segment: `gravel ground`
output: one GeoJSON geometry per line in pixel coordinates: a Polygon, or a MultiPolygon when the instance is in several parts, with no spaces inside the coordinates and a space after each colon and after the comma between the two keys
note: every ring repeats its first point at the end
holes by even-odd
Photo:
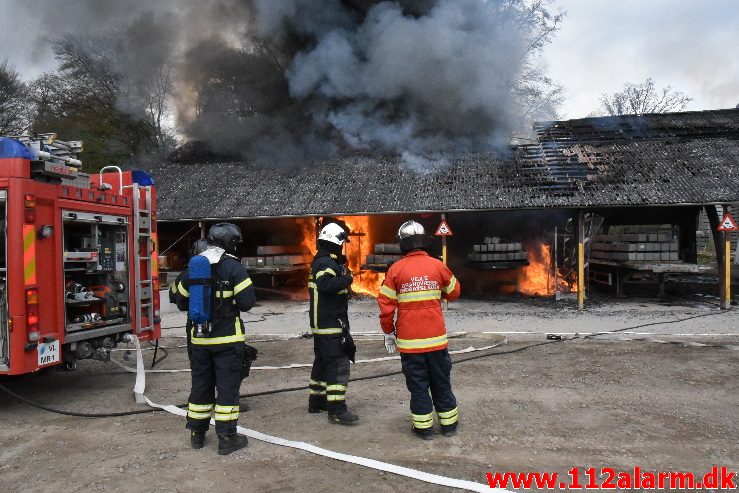
{"type": "MultiPolygon", "coordinates": [[[[626,471],[636,465],[648,470],[684,470],[700,472],[716,464],[739,468],[739,351],[723,348],[689,347],[678,344],[580,339],[457,363],[452,373],[462,421],[459,434],[451,439],[438,434],[432,442],[422,442],[409,433],[408,393],[401,375],[350,383],[347,402],[363,418],[357,427],[345,428],[328,424],[323,415],[309,415],[304,391],[246,398],[250,410],[242,414],[239,424],[266,433],[448,476],[485,483],[485,472],[553,470],[563,474],[572,467],[612,467],[626,471]]],[[[205,450],[191,451],[182,419],[162,412],[101,419],[62,416],[30,407],[0,393],[0,479],[3,491],[265,491],[318,491],[353,488],[357,491],[449,491],[445,488],[252,440],[248,448],[225,458],[216,455],[214,435],[209,435],[205,450]]],[[[451,330],[468,332],[451,340],[452,350],[489,345],[490,331],[527,333],[508,335],[509,345],[478,354],[501,352],[542,341],[544,332],[591,332],[721,312],[705,302],[657,303],[648,300],[624,301],[607,305],[592,299],[586,312],[578,312],[565,303],[554,309],[547,301],[521,300],[516,303],[469,301],[456,305],[447,313],[451,330]]],[[[1,382],[24,396],[50,406],[86,413],[140,409],[132,397],[133,376],[110,363],[83,361],[76,372],[51,371],[1,382]]],[[[674,340],[739,344],[736,314],[729,313],[640,329],[674,340]]],[[[252,334],[298,334],[304,331],[306,314],[304,303],[263,302],[244,318],[265,321],[249,325],[252,334]]],[[[259,366],[311,362],[312,341],[252,335],[260,351],[259,366]]],[[[147,395],[155,401],[180,404],[188,400],[189,373],[148,374],[147,395]]],[[[242,385],[242,394],[307,384],[309,369],[255,371],[242,385]]],[[[181,329],[168,329],[162,342],[170,354],[157,368],[182,369],[188,366],[181,329]]],[[[354,331],[378,332],[374,301],[352,302],[352,322],[354,331]]],[[[352,376],[359,377],[400,370],[398,361],[353,365],[352,376]]],[[[385,356],[380,342],[359,337],[359,358],[385,356]]],[[[180,315],[167,315],[164,326],[177,326],[180,315]]],[[[113,357],[122,361],[124,351],[116,351],[113,357]]],[[[148,367],[153,353],[144,352],[148,367]]]]}

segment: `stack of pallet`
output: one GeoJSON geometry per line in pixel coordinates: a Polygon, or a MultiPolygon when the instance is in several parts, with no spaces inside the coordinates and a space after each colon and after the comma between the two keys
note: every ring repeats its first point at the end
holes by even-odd
{"type": "Polygon", "coordinates": [[[628,261],[675,262],[679,260],[679,252],[678,243],[670,233],[624,233],[618,234],[599,235],[595,237],[591,246],[590,257],[593,261],[602,260],[620,262],[628,261]]]}
{"type": "Polygon", "coordinates": [[[486,237],[483,244],[472,245],[474,253],[468,254],[468,261],[473,262],[521,262],[523,263],[528,261],[528,252],[522,250],[522,244],[519,242],[509,242],[497,237],[486,237]]]}
{"type": "Polygon", "coordinates": [[[366,265],[385,266],[390,264],[402,258],[402,253],[399,244],[389,244],[379,243],[375,245],[374,254],[367,255],[365,261],[366,265]]]}
{"type": "Polygon", "coordinates": [[[243,257],[241,260],[245,268],[280,267],[286,267],[299,266],[310,263],[312,259],[309,250],[303,246],[299,245],[284,245],[280,246],[257,246],[257,257],[243,257]]]}

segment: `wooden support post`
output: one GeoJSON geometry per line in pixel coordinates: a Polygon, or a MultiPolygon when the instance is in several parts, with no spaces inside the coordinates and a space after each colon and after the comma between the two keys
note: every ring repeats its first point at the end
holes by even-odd
{"type": "Polygon", "coordinates": [[[578,285],[577,288],[577,295],[578,309],[580,310],[584,309],[585,284],[584,273],[584,213],[581,209],[578,213],[577,230],[578,251],[577,266],[578,271],[577,280],[578,285]]]}
{"type": "Polygon", "coordinates": [[[720,305],[721,309],[727,310],[731,308],[731,273],[730,236],[728,232],[722,231],[723,267],[720,271],[720,276],[721,298],[720,305]]]}
{"type": "MultiPolygon", "coordinates": [[[[446,266],[447,262],[447,236],[442,236],[442,261],[446,266]]],[[[445,298],[443,305],[443,311],[447,311],[449,306],[448,302],[445,298]]],[[[446,220],[446,214],[442,212],[441,216],[441,220],[444,221],[446,220]]]]}
{"type": "MultiPolygon", "coordinates": [[[[442,236],[442,261],[446,266],[447,262],[447,238],[446,236],[442,236]]],[[[444,212],[441,215],[441,220],[444,221],[446,220],[446,216],[444,212]]]]}

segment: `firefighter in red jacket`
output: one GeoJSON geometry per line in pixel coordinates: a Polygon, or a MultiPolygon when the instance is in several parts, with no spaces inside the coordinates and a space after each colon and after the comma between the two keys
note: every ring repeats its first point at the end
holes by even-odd
{"type": "Polygon", "coordinates": [[[413,422],[412,431],[425,440],[431,440],[433,436],[433,413],[435,409],[444,436],[454,436],[458,426],[457,402],[451,387],[450,373],[452,365],[449,354],[445,324],[441,306],[441,299],[454,300],[460,296],[460,284],[445,264],[426,253],[431,243],[422,225],[414,221],[407,221],[398,230],[398,239],[404,256],[389,268],[378,298],[381,328],[385,334],[385,345],[389,354],[399,350],[401,357],[402,368],[411,397],[410,406],[413,422]]]}

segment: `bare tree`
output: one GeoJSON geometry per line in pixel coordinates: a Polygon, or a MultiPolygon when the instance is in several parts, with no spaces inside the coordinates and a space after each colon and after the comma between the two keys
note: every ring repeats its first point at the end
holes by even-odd
{"type": "Polygon", "coordinates": [[[28,122],[27,120],[29,107],[27,97],[28,93],[28,89],[16,70],[5,61],[0,64],[0,135],[17,133],[21,133],[26,129],[28,122]]]}
{"type": "Polygon", "coordinates": [[[601,116],[630,114],[663,113],[682,110],[694,99],[668,85],[660,89],[656,88],[653,79],[649,78],[642,84],[626,83],[622,91],[609,95],[603,94],[600,100],[601,106],[595,114],[601,116]]]}

